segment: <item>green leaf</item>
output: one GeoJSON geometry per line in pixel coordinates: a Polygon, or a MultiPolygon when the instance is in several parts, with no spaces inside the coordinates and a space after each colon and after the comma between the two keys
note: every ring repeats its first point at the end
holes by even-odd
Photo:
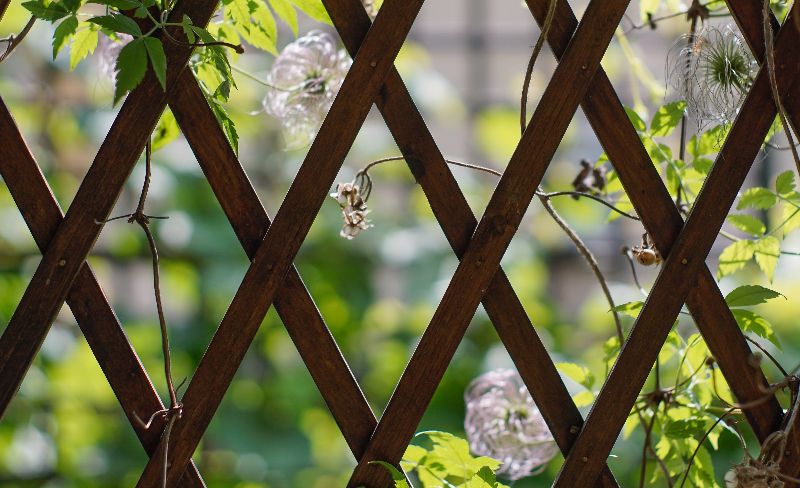
{"type": "Polygon", "coordinates": [[[787,298],[776,291],[757,285],[744,285],[738,287],[725,296],[725,300],[729,307],[743,307],[756,305],[766,303],[770,300],[780,297],[787,298]]]}
{"type": "Polygon", "coordinates": [[[776,181],[776,190],[779,195],[786,196],[792,193],[795,189],[795,178],[793,169],[782,173],[777,176],[776,181]]]}
{"type": "Polygon", "coordinates": [[[53,60],[64,46],[66,42],[77,30],[79,22],[76,16],[72,15],[63,20],[56,28],[54,31],[52,44],[53,48],[53,60]]]}
{"type": "Polygon", "coordinates": [[[750,208],[766,210],[774,206],[777,202],[777,197],[773,192],[766,188],[760,187],[754,187],[748,189],[740,198],[737,208],[739,210],[750,208]]]}
{"type": "Polygon", "coordinates": [[[730,124],[725,125],[719,125],[712,128],[698,136],[696,135],[691,138],[687,146],[687,150],[694,158],[717,153],[722,143],[730,130],[730,124]]]}
{"type": "Polygon", "coordinates": [[[664,105],[658,109],[651,122],[650,129],[653,136],[668,136],[681,122],[687,106],[686,102],[681,100],[664,105]]]}
{"type": "Polygon", "coordinates": [[[404,475],[393,465],[389,463],[382,461],[370,461],[369,464],[379,465],[385,468],[391,475],[392,479],[395,483],[395,488],[410,488],[408,483],[406,480],[404,475]]]}
{"type": "Polygon", "coordinates": [[[754,334],[771,342],[779,348],[781,347],[777,337],[774,332],[770,323],[764,317],[749,310],[743,309],[733,309],[732,311],[737,323],[744,332],[749,332],[754,334]]]}
{"type": "Polygon", "coordinates": [[[701,418],[688,418],[690,419],[670,420],[664,429],[664,435],[678,439],[704,435],[706,421],[701,418]]]}
{"type": "Polygon", "coordinates": [[[755,241],[754,245],[755,257],[756,262],[761,270],[766,274],[770,282],[773,280],[774,274],[780,254],[780,242],[775,236],[767,236],[755,241]]]}
{"type": "Polygon", "coordinates": [[[133,40],[122,48],[118,57],[116,66],[117,72],[117,81],[114,98],[115,104],[128,92],[134,89],[143,80],[147,67],[147,49],[145,46],[144,38],[139,38],[133,40]]]}
{"type": "Polygon", "coordinates": [[[800,228],[800,209],[799,207],[788,202],[784,202],[782,206],[782,225],[781,229],[784,236],[799,228],[800,228]]]}
{"type": "Polygon", "coordinates": [[[113,14],[109,15],[99,16],[90,19],[87,21],[114,32],[128,34],[135,37],[140,37],[143,35],[141,30],[134,20],[122,14],[113,14]]]}
{"type": "Polygon", "coordinates": [[[43,20],[51,21],[55,21],[64,17],[70,14],[70,11],[61,4],[54,2],[47,4],[40,0],[36,1],[30,1],[22,3],[22,6],[32,13],[36,17],[43,20]]]}
{"type": "Polygon", "coordinates": [[[330,18],[325,8],[320,0],[290,0],[295,6],[311,18],[316,21],[332,25],[330,18]]]}
{"type": "Polygon", "coordinates": [[[172,112],[167,108],[162,114],[155,130],[152,143],[154,151],[163,147],[174,141],[180,134],[180,130],[176,120],[172,112]]]}
{"type": "Polygon", "coordinates": [[[500,466],[500,462],[486,456],[474,457],[470,454],[468,442],[447,432],[430,431],[419,434],[425,435],[433,442],[434,447],[426,457],[427,463],[432,464],[438,463],[442,465],[450,475],[465,479],[470,478],[482,468],[487,466],[494,470],[500,466]]]}
{"type": "Polygon", "coordinates": [[[766,230],[765,224],[755,217],[751,215],[743,214],[734,214],[728,216],[727,219],[730,223],[743,232],[756,236],[763,234],[766,230]]]}
{"type": "Polygon", "coordinates": [[[82,0],[61,0],[61,4],[69,11],[73,13],[77,13],[77,11],[80,7],[82,2],[80,1],[82,0]]]}
{"type": "Polygon", "coordinates": [[[587,368],[573,363],[562,362],[556,364],[557,369],[575,382],[583,386],[587,389],[591,390],[595,382],[595,378],[591,371],[587,368]]]}
{"type": "Polygon", "coordinates": [[[70,51],[70,69],[74,70],[78,63],[91,53],[93,53],[98,43],[98,34],[97,29],[93,26],[79,30],[73,35],[70,51]]]}
{"type": "Polygon", "coordinates": [[[298,23],[296,10],[288,0],[270,0],[270,4],[280,19],[290,27],[295,37],[298,35],[298,23]]]}
{"type": "Polygon", "coordinates": [[[717,277],[721,278],[742,269],[754,256],[755,249],[753,241],[747,240],[741,240],[733,243],[724,249],[719,258],[719,264],[717,277]]]}
{"type": "Polygon", "coordinates": [[[576,394],[572,397],[576,407],[581,408],[590,405],[594,402],[595,396],[592,391],[585,390],[576,394]]]}
{"type": "Polygon", "coordinates": [[[640,311],[644,304],[644,302],[640,301],[632,301],[617,306],[610,310],[614,311],[619,312],[634,318],[637,318],[640,311]]]}
{"type": "Polygon", "coordinates": [[[643,119],[639,116],[637,112],[631,108],[625,107],[625,111],[630,121],[634,127],[637,132],[643,132],[647,130],[647,126],[643,119]]]}
{"type": "Polygon", "coordinates": [[[144,37],[144,43],[155,74],[163,90],[166,90],[166,58],[163,46],[160,40],[152,37],[144,37]]]}
{"type": "Polygon", "coordinates": [[[93,3],[102,5],[106,5],[117,9],[121,11],[134,9],[142,7],[142,2],[135,0],[91,0],[86,3],[93,3]]]}

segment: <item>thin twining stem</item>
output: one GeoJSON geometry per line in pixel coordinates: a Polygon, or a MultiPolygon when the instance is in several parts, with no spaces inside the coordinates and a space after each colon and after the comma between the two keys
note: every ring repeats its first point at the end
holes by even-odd
{"type": "Polygon", "coordinates": [[[775,69],[774,46],[774,36],[771,23],[772,12],[770,6],[770,0],[764,0],[763,5],[763,26],[765,45],[765,56],[767,69],[773,98],[776,105],[777,111],[783,127],[788,141],[788,145],[790,149],[799,175],[800,173],[800,156],[795,145],[791,127],[788,122],[778,87],[775,69]]]}
{"type": "Polygon", "coordinates": [[[31,30],[37,18],[32,15],[19,34],[9,36],[5,39],[0,40],[0,43],[7,42],[7,46],[5,50],[0,56],[0,62],[1,62],[8,58],[16,48],[20,45],[23,40],[31,30]]]}
{"type": "Polygon", "coordinates": [[[533,49],[526,71],[521,97],[520,122],[521,132],[524,133],[527,123],[527,108],[529,89],[533,73],[534,66],[548,35],[554,19],[558,0],[550,0],[545,20],[542,26],[541,32],[533,49]]]}
{"type": "MultiPolygon", "coordinates": [[[[625,13],[625,18],[631,25],[631,27],[623,33],[627,34],[635,30],[640,30],[646,28],[654,29],[658,22],[672,19],[689,14],[691,9],[681,11],[661,16],[649,18],[647,22],[642,24],[637,24],[625,13]]],[[[723,13],[710,13],[709,18],[722,17],[729,17],[730,13],[727,12],[723,13]]],[[[704,4],[701,4],[702,7],[708,8],[708,6],[723,2],[723,0],[712,0],[704,4]]],[[[710,12],[719,12],[725,9],[721,7],[716,9],[710,10],[710,12]]]]}
{"type": "MultiPolygon", "coordinates": [[[[605,206],[611,210],[631,220],[640,221],[639,217],[623,210],[615,206],[611,203],[596,195],[587,192],[573,191],[544,192],[540,190],[536,194],[541,197],[551,198],[560,196],[583,197],[593,200],[605,206]]],[[[450,160],[445,160],[446,163],[455,166],[467,168],[491,174],[502,178],[503,173],[488,167],[458,161],[450,160]]],[[[367,180],[367,185],[370,186],[370,180],[368,177],[368,173],[371,168],[380,164],[388,162],[405,160],[404,156],[394,156],[376,160],[370,163],[358,172],[356,176],[365,176],[367,180]]],[[[362,188],[362,194],[369,195],[369,188],[362,188]]]]}

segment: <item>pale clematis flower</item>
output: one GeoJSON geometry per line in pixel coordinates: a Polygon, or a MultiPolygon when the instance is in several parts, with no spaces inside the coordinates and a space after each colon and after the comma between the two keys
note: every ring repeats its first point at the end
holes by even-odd
{"type": "Polygon", "coordinates": [[[134,39],[129,34],[117,34],[118,39],[111,39],[110,37],[103,35],[100,36],[96,50],[97,60],[99,70],[102,75],[113,83],[116,83],[116,63],[120,52],[124,46],[134,39]]]}
{"type": "Polygon", "coordinates": [[[351,61],[346,52],[338,49],[332,35],[319,31],[312,31],[285,47],[274,63],[267,80],[272,85],[263,101],[264,110],[281,121],[288,149],[295,149],[306,146],[310,143],[330,108],[349,68],[351,61]]]}
{"type": "Polygon", "coordinates": [[[352,183],[339,183],[335,192],[329,195],[335,199],[342,209],[344,224],[340,233],[341,236],[349,240],[357,236],[360,232],[368,229],[372,226],[366,216],[370,212],[367,208],[366,204],[361,196],[359,185],[352,183]]]}
{"type": "Polygon", "coordinates": [[[487,373],[477,378],[470,384],[465,393],[466,412],[465,421],[465,428],[470,447],[475,454],[492,457],[503,463],[497,473],[513,481],[537,473],[557,454],[559,450],[540,412],[519,375],[515,370],[499,369],[487,373]]]}

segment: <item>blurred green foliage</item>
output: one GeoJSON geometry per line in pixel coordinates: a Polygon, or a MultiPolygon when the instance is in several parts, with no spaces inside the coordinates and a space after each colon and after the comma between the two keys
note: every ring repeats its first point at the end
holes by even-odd
{"type": "MultiPolygon", "coordinates": [[[[457,264],[419,188],[402,162],[375,168],[376,190],[370,202],[375,227],[351,242],[339,238],[340,210],[331,201],[325,204],[295,262],[377,416],[387,401],[457,264]]],[[[324,488],[344,485],[355,462],[277,315],[271,309],[195,457],[209,486],[248,488],[324,488]]],[[[0,427],[0,486],[61,488],[132,487],[147,459],[67,308],[63,309],[0,427]]],[[[154,225],[162,254],[163,288],[172,340],[175,378],[190,377],[243,277],[248,261],[183,138],[159,149],[147,213],[171,217],[154,225]]],[[[114,116],[113,84],[101,78],[91,58],[71,73],[65,56],[52,62],[49,25],[39,24],[18,51],[0,66],[0,93],[11,109],[62,207],[66,209],[114,116]]],[[[536,209],[531,211],[502,263],[555,362],[585,365],[598,381],[576,381],[575,365],[560,368],[585,413],[606,369],[613,323],[608,307],[577,254],[547,216],[536,209]]],[[[147,245],[138,229],[121,221],[107,225],[89,261],[159,392],[165,392],[147,245]]],[[[265,88],[245,78],[237,78],[238,86],[226,107],[240,134],[240,157],[268,212],[275,214],[305,151],[283,152],[279,123],[257,112],[265,88]]],[[[484,312],[480,308],[419,428],[463,434],[463,390],[482,371],[512,364],[484,312]]],[[[587,201],[566,199],[553,202],[598,253],[619,304],[642,299],[618,251],[620,244],[635,245],[642,231],[638,225],[616,220],[607,223],[608,209],[587,201]]],[[[40,256],[4,184],[0,186],[0,327],[9,320],[40,256]]],[[[445,89],[441,97],[426,96],[426,86],[450,86],[424,47],[408,42],[396,63],[430,123],[466,123],[466,106],[454,89],[445,89]]],[[[514,92],[506,102],[487,107],[476,113],[473,135],[483,156],[501,170],[518,141],[518,115],[514,92]]],[[[576,156],[597,159],[600,150],[583,144],[591,130],[578,120],[569,130],[547,180],[548,189],[566,190],[577,168],[576,156]]],[[[373,114],[358,137],[339,179],[346,182],[369,160],[398,153],[382,121],[373,114]]],[[[796,300],[775,300],[758,308],[780,337],[787,368],[800,351],[800,343],[791,332],[798,309],[796,300]]],[[[624,487],[636,484],[642,437],[638,431],[619,443],[609,463],[624,487]]],[[[457,177],[478,216],[488,200],[496,180],[456,168],[457,177]]],[[[742,456],[737,439],[727,431],[719,435],[719,454],[713,457],[718,480],[742,456]]],[[[791,256],[782,256],[771,287],[792,298],[800,288],[792,277],[797,264],[791,256]]],[[[135,205],[144,169],[136,168],[113,214],[128,213],[135,205]]],[[[732,290],[738,281],[753,284],[766,281],[753,261],[722,281],[722,290],[732,290]]],[[[24,9],[15,1],[0,24],[0,37],[19,30],[28,18],[24,9]]],[[[548,486],[559,469],[559,457],[541,475],[515,483],[516,488],[548,486]]],[[[263,75],[271,57],[246,54],[234,60],[241,68],[263,75]]],[[[629,45],[608,51],[609,72],[624,77],[619,67],[629,45]]],[[[289,28],[280,30],[280,45],[294,38],[289,28]]],[[[301,15],[300,31],[317,25],[301,15]]],[[[760,216],[774,223],[782,217],[771,211],[760,216]]],[[[645,270],[642,279],[650,284],[656,273],[645,270]]],[[[691,332],[692,324],[681,323],[682,330],[691,332]]]]}

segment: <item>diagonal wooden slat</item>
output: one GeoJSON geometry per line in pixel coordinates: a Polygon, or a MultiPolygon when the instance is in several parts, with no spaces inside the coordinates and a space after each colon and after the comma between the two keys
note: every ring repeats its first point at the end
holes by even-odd
{"type": "Polygon", "coordinates": [[[496,190],[428,327],[422,337],[380,421],[365,455],[360,461],[347,486],[381,486],[387,483],[385,470],[367,463],[376,460],[398,463],[417,426],[480,301],[499,266],[501,258],[514,235],[557,148],[564,133],[591,81],[616,27],[629,3],[625,0],[594,1],[589,4],[564,56],[558,66],[496,190]]]}
{"type": "MultiPolygon", "coordinates": [[[[374,415],[325,323],[303,283],[296,269],[292,266],[275,298],[275,307],[326,403],[356,458],[360,457],[377,423],[374,415]]],[[[179,85],[169,100],[169,104],[199,163],[247,255],[253,257],[270,223],[268,216],[202,93],[193,74],[187,70],[179,81],[179,85]]]]}
{"type": "MultiPolygon", "coordinates": [[[[582,104],[585,115],[617,171],[629,197],[658,248],[667,253],[683,225],[683,221],[647,152],[628,119],[624,109],[602,67],[598,71],[582,104]]],[[[687,305],[736,397],[743,403],[762,398],[767,382],[761,370],[742,374],[742,364],[746,364],[751,351],[710,271],[706,268],[697,276],[697,282],[687,297],[687,305]]],[[[782,410],[776,399],[772,397],[744,411],[758,438],[763,440],[778,427],[782,417],[782,410]]],[[[550,42],[556,55],[560,55],[577,23],[574,15],[566,2],[560,2],[550,34],[550,42]]],[[[540,23],[545,19],[547,5],[545,0],[527,0],[529,8],[540,23]]]]}
{"type": "MultiPolygon", "coordinates": [[[[184,420],[176,423],[170,438],[168,484],[175,481],[192,455],[220,402],[307,233],[339,170],[409,30],[424,0],[386,0],[357,55],[328,114],[286,197],[268,230],[238,291],[198,367],[184,397],[184,420]]],[[[137,485],[141,488],[155,486],[160,475],[160,463],[151,458],[137,485]]]]}
{"type": "MultiPolygon", "coordinates": [[[[158,445],[160,434],[160,421],[155,422],[151,429],[143,430],[132,414],[137,413],[140,418],[147,418],[151,413],[164,408],[161,401],[89,266],[85,265],[81,269],[67,296],[67,301],[88,343],[140,441],[148,454],[152,455],[158,445]]],[[[63,219],[59,206],[4,102],[0,98],[0,147],[4,148],[3,156],[0,160],[0,173],[30,230],[40,250],[46,249],[50,240],[63,219]]],[[[201,487],[205,486],[195,466],[191,464],[182,486],[189,487],[201,487]]]]}
{"type": "MultiPolygon", "coordinates": [[[[52,321],[64,302],[68,292],[102,228],[97,222],[107,218],[132,168],[140,154],[166,104],[166,96],[152,71],[148,71],[144,81],[128,96],[77,193],[59,228],[51,240],[15,312],[0,339],[0,413],[4,413],[41,344],[52,321]]],[[[181,19],[184,14],[189,15],[196,25],[206,25],[216,6],[216,0],[199,0],[192,2],[182,1],[177,4],[171,15],[171,19],[181,19]]],[[[191,53],[191,49],[168,42],[164,44],[168,60],[167,87],[173,88],[191,53]]],[[[180,27],[171,35],[181,39],[180,27]]]]}
{"type": "MultiPolygon", "coordinates": [[[[563,487],[584,486],[596,479],[661,347],[663,342],[711,248],[715,239],[776,115],[776,110],[772,100],[766,69],[761,69],[728,136],[681,233],[670,250],[653,288],[608,379],[600,392],[583,429],[566,459],[555,485],[563,487]]],[[[800,37],[793,22],[789,22],[782,28],[777,40],[776,57],[779,66],[784,65],[778,73],[779,86],[785,88],[800,71],[800,66],[790,61],[797,55],[800,37]]]]}

